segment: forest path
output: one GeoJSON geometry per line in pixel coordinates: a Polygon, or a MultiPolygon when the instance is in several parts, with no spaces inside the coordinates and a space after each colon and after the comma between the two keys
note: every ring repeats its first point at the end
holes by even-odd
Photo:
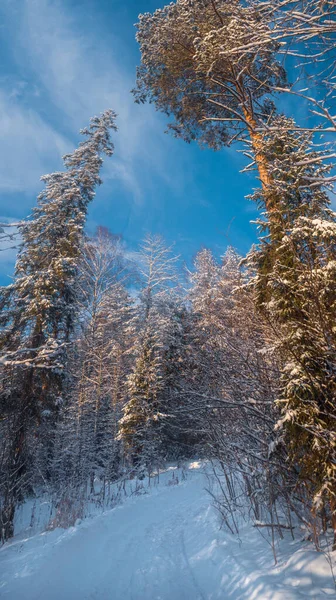
{"type": "Polygon", "coordinates": [[[239,539],[219,529],[219,518],[205,489],[207,481],[202,472],[202,465],[193,462],[189,467],[187,478],[175,485],[176,475],[181,479],[181,472],[170,470],[160,476],[160,483],[145,494],[129,498],[121,505],[103,514],[87,520],[68,530],[58,530],[37,535],[24,540],[16,540],[0,549],[0,598],[10,600],[286,600],[335,598],[335,593],[329,567],[325,558],[299,542],[284,541],[279,549],[280,563],[274,568],[272,553],[268,543],[257,530],[247,525],[242,531],[239,539]]]}

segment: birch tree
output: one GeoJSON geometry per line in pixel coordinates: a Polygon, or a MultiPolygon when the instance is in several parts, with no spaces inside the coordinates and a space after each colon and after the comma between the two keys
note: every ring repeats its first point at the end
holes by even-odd
{"type": "Polygon", "coordinates": [[[145,322],[148,318],[151,310],[155,301],[159,300],[172,285],[177,282],[177,275],[176,264],[179,258],[173,254],[172,247],[167,246],[163,238],[159,235],[148,234],[143,241],[140,246],[137,263],[138,272],[140,277],[141,293],[141,301],[143,308],[145,322]]]}

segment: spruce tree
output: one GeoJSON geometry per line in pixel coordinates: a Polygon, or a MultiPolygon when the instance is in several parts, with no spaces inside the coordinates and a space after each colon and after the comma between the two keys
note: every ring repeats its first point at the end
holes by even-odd
{"type": "Polygon", "coordinates": [[[123,415],[119,423],[119,439],[122,440],[126,455],[131,465],[135,467],[137,473],[142,477],[160,462],[161,454],[161,422],[165,415],[160,412],[160,395],[162,388],[162,370],[161,349],[157,334],[153,332],[152,328],[147,324],[137,356],[133,371],[128,379],[128,400],[123,410],[123,415]]]}
{"type": "Polygon", "coordinates": [[[172,254],[172,248],[167,246],[161,236],[148,234],[145,238],[138,254],[138,271],[141,281],[140,300],[138,308],[139,322],[136,357],[133,372],[127,379],[128,398],[123,410],[123,416],[119,425],[119,437],[123,443],[129,461],[142,474],[161,461],[164,455],[163,429],[166,417],[164,397],[164,385],[163,374],[165,349],[168,341],[170,321],[169,294],[173,297],[175,291],[173,285],[177,280],[176,263],[179,258],[172,254]]]}
{"type": "MultiPolygon", "coordinates": [[[[33,211],[32,218],[19,226],[22,242],[16,263],[14,283],[1,291],[1,320],[3,327],[0,343],[3,372],[3,384],[1,396],[1,413],[7,426],[6,455],[6,469],[2,482],[1,537],[5,540],[13,534],[13,523],[15,507],[29,487],[29,478],[34,470],[33,453],[35,445],[45,443],[46,464],[50,460],[57,415],[65,401],[67,386],[66,370],[68,350],[78,313],[77,282],[78,278],[78,266],[88,205],[94,198],[96,186],[101,183],[99,175],[103,162],[102,155],[112,156],[113,146],[110,137],[110,130],[116,130],[114,112],[108,109],[99,117],[92,118],[89,127],[80,132],[86,138],[73,153],[63,157],[66,170],[42,177],[45,187],[38,197],[37,206],[33,211]]],[[[47,465],[43,477],[49,477],[47,465]]]]}
{"type": "MultiPolygon", "coordinates": [[[[335,461],[336,447],[335,408],[336,332],[335,327],[336,297],[336,217],[330,206],[326,185],[329,168],[323,164],[323,153],[312,148],[311,134],[294,131],[293,123],[281,116],[275,119],[269,133],[264,135],[264,150],[272,167],[268,193],[276,202],[277,226],[271,237],[268,232],[269,223],[267,219],[259,223],[265,234],[258,247],[251,252],[247,262],[256,271],[253,283],[257,305],[269,321],[274,331],[275,343],[282,360],[279,405],[282,415],[276,428],[284,435],[292,461],[299,467],[300,477],[306,484],[313,506],[320,509],[327,502],[331,508],[334,529],[336,533],[336,476],[335,461]]],[[[259,190],[252,196],[261,206],[266,204],[265,191],[259,190]]]]}
{"type": "Polygon", "coordinates": [[[194,457],[203,438],[199,433],[199,417],[192,408],[187,393],[194,388],[195,383],[194,378],[198,372],[197,355],[194,344],[194,334],[195,320],[184,299],[177,296],[167,295],[161,300],[158,310],[161,319],[157,318],[158,328],[162,342],[162,354],[160,403],[161,421],[161,447],[162,457],[166,460],[175,460],[194,457]]]}

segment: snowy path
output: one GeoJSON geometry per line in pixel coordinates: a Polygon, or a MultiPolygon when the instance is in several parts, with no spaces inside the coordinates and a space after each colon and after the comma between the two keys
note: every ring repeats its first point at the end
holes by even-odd
{"type": "Polygon", "coordinates": [[[127,499],[123,505],[66,531],[60,530],[37,535],[26,540],[16,541],[0,549],[0,598],[8,600],[253,600],[286,600],[335,598],[335,593],[329,567],[324,557],[304,547],[297,541],[288,552],[294,552],[287,563],[284,559],[276,569],[273,565],[272,554],[267,544],[256,530],[248,527],[241,535],[242,542],[219,529],[217,515],[204,488],[205,480],[199,469],[190,469],[188,479],[177,485],[166,485],[172,474],[166,473],[161,479],[161,484],[148,494],[127,499]]]}

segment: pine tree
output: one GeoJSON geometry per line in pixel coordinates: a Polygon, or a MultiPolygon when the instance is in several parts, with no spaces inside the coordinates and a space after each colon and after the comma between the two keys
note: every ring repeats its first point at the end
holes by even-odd
{"type": "Polygon", "coordinates": [[[268,96],[285,84],[286,76],[283,68],[277,57],[280,45],[271,35],[272,25],[265,17],[262,5],[236,0],[177,0],[151,14],[147,13],[140,15],[137,34],[141,55],[141,64],[138,70],[135,97],[138,102],[152,101],[159,110],[174,117],[175,121],[169,126],[175,135],[189,142],[196,140],[214,149],[220,149],[238,139],[243,139],[251,144],[263,187],[268,185],[268,164],[263,151],[261,130],[274,108],[268,96]],[[255,46],[255,39],[264,41],[255,46]]]}
{"type": "MultiPolygon", "coordinates": [[[[23,242],[17,258],[14,283],[1,292],[1,319],[3,327],[0,344],[4,369],[4,380],[1,398],[1,412],[10,431],[7,452],[6,470],[2,488],[1,535],[4,540],[12,535],[15,506],[27,490],[28,482],[28,472],[33,470],[32,451],[29,435],[36,439],[35,446],[43,436],[47,464],[51,453],[57,413],[64,402],[67,388],[66,371],[68,348],[78,313],[77,284],[78,266],[88,205],[93,200],[96,186],[101,183],[99,175],[103,160],[100,155],[112,156],[113,145],[110,139],[110,129],[115,130],[115,112],[108,110],[100,116],[92,118],[89,128],[80,131],[86,138],[73,153],[63,157],[66,171],[44,176],[45,189],[40,194],[32,218],[19,227],[23,242]]],[[[44,475],[48,478],[48,466],[44,475]]]]}
{"type": "Polygon", "coordinates": [[[94,337],[85,333],[79,344],[79,361],[74,365],[81,374],[78,384],[78,425],[81,438],[79,459],[82,466],[82,481],[87,482],[90,477],[92,490],[94,478],[110,481],[117,477],[120,470],[120,445],[117,440],[118,425],[127,396],[126,380],[131,371],[136,337],[136,318],[133,303],[124,287],[119,283],[115,283],[108,291],[99,312],[95,315],[95,322],[90,322],[88,330],[94,330],[94,337]]]}

